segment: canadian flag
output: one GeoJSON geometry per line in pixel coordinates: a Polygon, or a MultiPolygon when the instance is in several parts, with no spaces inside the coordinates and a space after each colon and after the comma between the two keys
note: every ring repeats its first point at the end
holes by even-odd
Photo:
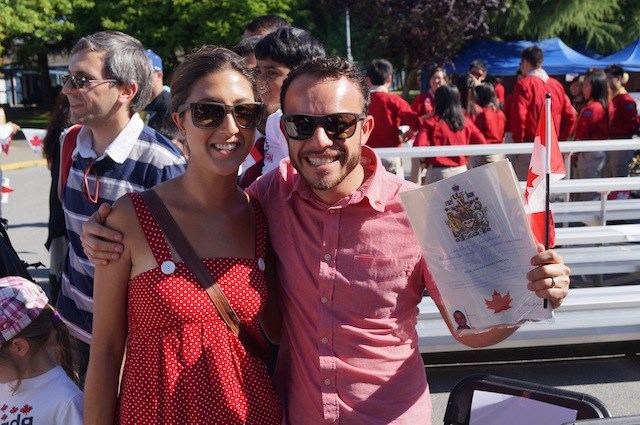
{"type": "Polygon", "coordinates": [[[8,124],[3,124],[5,125],[0,125],[0,141],[1,149],[4,154],[8,154],[10,145],[13,137],[12,127],[8,124]]]}
{"type": "MultiPolygon", "coordinates": [[[[559,147],[552,116],[549,116],[550,140],[546,138],[545,124],[547,117],[547,108],[543,108],[540,117],[534,142],[525,191],[525,205],[529,218],[532,230],[537,241],[544,244],[546,240],[545,229],[547,210],[547,185],[546,174],[549,173],[549,185],[562,179],[566,174],[562,154],[559,147]],[[549,148],[549,162],[548,164],[545,150],[549,148]]],[[[553,218],[549,210],[548,232],[548,248],[552,248],[555,244],[555,234],[553,218]]]]}
{"type": "Polygon", "coordinates": [[[0,202],[5,203],[9,202],[8,201],[8,194],[14,191],[14,189],[13,188],[9,186],[9,178],[3,178],[2,177],[0,202]]]}
{"type": "Polygon", "coordinates": [[[43,141],[46,135],[46,130],[42,129],[28,128],[21,128],[22,131],[27,141],[34,153],[38,153],[42,151],[43,147],[43,141]]]}

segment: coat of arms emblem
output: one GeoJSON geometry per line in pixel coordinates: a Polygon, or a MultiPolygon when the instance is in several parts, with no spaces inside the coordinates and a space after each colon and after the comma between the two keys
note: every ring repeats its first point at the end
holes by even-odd
{"type": "Polygon", "coordinates": [[[473,191],[467,192],[460,189],[459,184],[452,187],[453,193],[445,203],[445,212],[447,216],[445,223],[451,230],[453,235],[458,242],[489,232],[491,229],[487,216],[487,209],[473,191]]]}

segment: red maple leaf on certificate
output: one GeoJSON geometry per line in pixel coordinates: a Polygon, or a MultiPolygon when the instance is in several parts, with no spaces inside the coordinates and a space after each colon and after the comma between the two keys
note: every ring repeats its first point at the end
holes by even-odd
{"type": "Polygon", "coordinates": [[[494,310],[494,315],[500,312],[505,311],[511,308],[510,303],[512,299],[508,291],[505,295],[501,294],[494,289],[491,300],[484,300],[486,304],[488,309],[494,310]]]}

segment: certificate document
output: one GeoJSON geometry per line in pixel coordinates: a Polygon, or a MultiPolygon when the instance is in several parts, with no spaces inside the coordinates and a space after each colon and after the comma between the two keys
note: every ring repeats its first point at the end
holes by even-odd
{"type": "Polygon", "coordinates": [[[510,162],[504,160],[472,169],[463,173],[417,189],[401,193],[401,199],[450,318],[460,334],[469,333],[493,327],[499,327],[552,318],[552,310],[543,308],[543,300],[527,289],[527,272],[532,269],[529,259],[537,253],[536,244],[524,208],[521,191],[510,162]]]}

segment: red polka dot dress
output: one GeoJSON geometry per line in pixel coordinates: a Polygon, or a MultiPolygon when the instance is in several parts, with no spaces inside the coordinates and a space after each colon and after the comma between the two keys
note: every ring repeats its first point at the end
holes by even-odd
{"type": "MultiPolygon", "coordinates": [[[[210,298],[184,263],[173,261],[169,247],[159,226],[139,194],[130,194],[136,212],[157,263],[165,266],[146,271],[135,277],[128,283],[128,330],[125,364],[118,404],[117,423],[125,424],[281,424],[282,408],[262,360],[248,353],[217,312],[210,298]]],[[[256,219],[256,258],[210,258],[203,261],[218,283],[236,312],[253,336],[259,341],[265,342],[260,334],[258,314],[264,305],[267,291],[263,273],[267,239],[266,220],[258,204],[253,202],[256,219]]]]}

